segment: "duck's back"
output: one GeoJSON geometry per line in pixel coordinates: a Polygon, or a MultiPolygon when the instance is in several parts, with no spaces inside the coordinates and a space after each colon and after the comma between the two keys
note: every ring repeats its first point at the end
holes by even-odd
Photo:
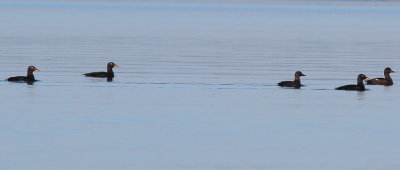
{"type": "Polygon", "coordinates": [[[83,74],[83,75],[91,77],[103,77],[101,78],[107,77],[107,72],[90,72],[92,73],[87,73],[83,74]]]}
{"type": "Polygon", "coordinates": [[[280,86],[283,87],[294,87],[295,85],[294,81],[283,81],[277,84],[280,86]]]}
{"type": "Polygon", "coordinates": [[[28,81],[28,78],[24,76],[14,76],[16,77],[11,77],[6,80],[10,81],[28,81]]]}
{"type": "Polygon", "coordinates": [[[364,91],[365,89],[365,87],[363,87],[356,85],[346,85],[344,86],[343,86],[335,88],[337,90],[349,90],[360,91],[364,91]]]}
{"type": "Polygon", "coordinates": [[[375,79],[368,80],[367,83],[369,85],[391,85],[394,83],[390,81],[383,78],[373,78],[375,79]]]}

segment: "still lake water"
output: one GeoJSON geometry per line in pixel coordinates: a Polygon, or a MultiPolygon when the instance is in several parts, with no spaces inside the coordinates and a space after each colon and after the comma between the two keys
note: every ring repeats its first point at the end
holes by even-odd
{"type": "Polygon", "coordinates": [[[357,75],[363,73],[370,77],[382,77],[384,68],[389,66],[395,71],[400,71],[400,2],[328,1],[303,1],[267,2],[239,0],[201,3],[189,2],[92,1],[70,2],[0,1],[0,78],[26,74],[27,65],[35,65],[42,71],[33,73],[39,81],[32,85],[0,81],[0,169],[397,169],[400,165],[400,130],[398,106],[400,100],[399,73],[393,73],[394,85],[390,87],[368,86],[366,92],[334,91],[335,87],[346,84],[355,84],[357,75]],[[105,70],[108,61],[113,61],[121,67],[114,69],[116,78],[110,83],[102,79],[82,77],[82,73],[105,70]],[[308,76],[302,78],[303,88],[298,90],[278,88],[275,83],[284,80],[291,80],[298,69],[308,76]]]}

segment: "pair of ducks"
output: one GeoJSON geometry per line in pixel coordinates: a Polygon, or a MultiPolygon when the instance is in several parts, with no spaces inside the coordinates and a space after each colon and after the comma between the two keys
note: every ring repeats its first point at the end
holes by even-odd
{"type": "MultiPolygon", "coordinates": [[[[92,77],[107,78],[108,81],[112,80],[112,79],[114,76],[113,68],[116,67],[120,67],[113,62],[109,62],[107,65],[107,72],[94,72],[82,74],[88,77],[92,77]]],[[[33,74],[34,71],[41,71],[34,66],[29,66],[27,70],[27,76],[20,76],[10,77],[6,80],[13,82],[26,82],[31,83],[36,81],[33,74]]]]}
{"type": "MultiPolygon", "coordinates": [[[[382,85],[389,86],[393,85],[393,81],[391,77],[390,78],[390,73],[391,73],[395,72],[390,68],[389,67],[385,68],[384,73],[385,78],[379,78],[369,79],[368,77],[363,74],[359,74],[357,78],[357,85],[346,85],[335,88],[337,90],[346,90],[361,91],[365,91],[365,87],[363,81],[363,80],[368,79],[367,84],[370,85],[382,85]]],[[[291,87],[299,89],[302,86],[300,82],[300,77],[302,76],[306,76],[300,71],[295,72],[295,77],[294,81],[283,81],[277,84],[280,86],[283,87],[291,87]]]]}

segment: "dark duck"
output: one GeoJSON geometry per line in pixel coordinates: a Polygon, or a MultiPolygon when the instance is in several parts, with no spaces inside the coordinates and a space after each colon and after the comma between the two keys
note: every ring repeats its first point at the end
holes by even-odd
{"type": "Polygon", "coordinates": [[[41,71],[39,70],[34,66],[29,66],[27,70],[27,76],[20,76],[10,77],[7,79],[8,81],[17,82],[32,82],[36,81],[34,76],[33,73],[35,71],[41,71]]]}
{"type": "Polygon", "coordinates": [[[357,80],[357,85],[347,85],[335,88],[337,89],[335,90],[344,90],[361,91],[365,91],[365,87],[363,81],[363,80],[368,79],[366,80],[370,79],[363,74],[359,74],[357,80]]]}
{"type": "Polygon", "coordinates": [[[390,78],[390,73],[393,73],[394,72],[391,68],[387,67],[386,69],[385,67],[384,74],[385,77],[383,78],[374,78],[367,81],[367,85],[380,85],[389,86],[393,85],[393,81],[391,77],[390,78]]]}
{"type": "Polygon", "coordinates": [[[292,87],[298,89],[302,86],[300,81],[300,77],[303,76],[307,76],[305,75],[300,71],[296,71],[298,72],[295,72],[294,79],[294,81],[283,81],[277,84],[281,87],[292,87]]]}
{"type": "Polygon", "coordinates": [[[114,74],[113,69],[115,67],[120,67],[113,62],[109,62],[107,65],[107,72],[94,72],[82,74],[88,77],[92,77],[105,78],[111,79],[114,78],[114,74]]]}

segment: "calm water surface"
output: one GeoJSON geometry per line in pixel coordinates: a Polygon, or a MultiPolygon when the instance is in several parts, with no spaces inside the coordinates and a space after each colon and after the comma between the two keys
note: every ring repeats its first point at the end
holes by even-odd
{"type": "Polygon", "coordinates": [[[264,2],[230,1],[196,3],[190,2],[158,2],[122,1],[118,2],[104,1],[66,2],[0,1],[0,8],[0,79],[26,74],[27,65],[35,65],[41,70],[34,75],[40,80],[33,85],[0,81],[0,169],[395,169],[399,167],[400,145],[398,104],[400,96],[399,73],[393,73],[394,85],[390,87],[368,86],[365,92],[334,91],[335,87],[346,84],[355,84],[357,75],[363,73],[370,77],[382,77],[384,68],[388,66],[400,72],[400,2],[372,2],[352,1],[344,2],[322,1],[264,2]],[[112,83],[102,79],[82,77],[82,73],[105,70],[108,61],[113,61],[121,67],[114,69],[116,77],[112,83]],[[308,76],[301,79],[306,86],[299,90],[278,88],[275,83],[284,80],[291,80],[298,69],[308,76]]]}

